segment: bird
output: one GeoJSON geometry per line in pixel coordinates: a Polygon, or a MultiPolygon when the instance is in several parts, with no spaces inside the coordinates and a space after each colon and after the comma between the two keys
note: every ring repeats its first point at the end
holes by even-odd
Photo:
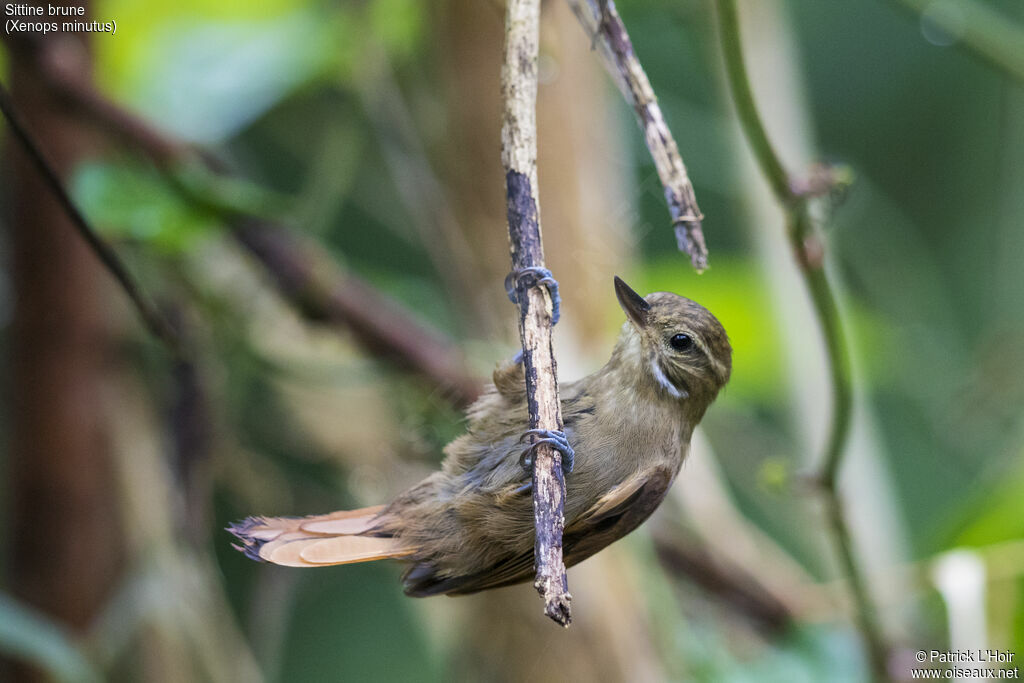
{"type": "MultiPolygon", "coordinates": [[[[441,468],[385,505],[304,517],[250,517],[227,528],[242,542],[234,547],[256,560],[293,567],[317,567],[390,559],[406,563],[402,578],[405,594],[416,597],[468,594],[530,580],[534,575],[534,518],[530,483],[531,445],[523,451],[523,434],[529,434],[525,379],[522,364],[513,360],[498,366],[488,387],[467,412],[467,432],[447,445],[441,468]]],[[[549,443],[563,454],[566,491],[564,507],[563,556],[567,567],[581,562],[637,528],[662,502],[687,456],[693,431],[731,376],[732,349],[726,331],[716,317],[700,304],[672,292],[655,292],[643,297],[618,277],[613,278],[616,297],[626,317],[609,361],[593,374],[560,387],[564,430],[527,437],[549,443]]]]}

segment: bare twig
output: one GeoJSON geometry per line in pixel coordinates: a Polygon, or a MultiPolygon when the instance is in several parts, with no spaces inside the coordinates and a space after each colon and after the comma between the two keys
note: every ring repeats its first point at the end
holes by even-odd
{"type": "Polygon", "coordinates": [[[151,302],[147,299],[140,286],[114,251],[98,234],[72,200],[57,173],[36,142],[18,113],[6,88],[0,83],[0,110],[8,122],[8,126],[74,226],[76,230],[102,264],[114,278],[133,304],[147,329],[170,349],[175,356],[181,357],[184,353],[179,337],[151,302]]]}
{"type": "MultiPolygon", "coordinates": [[[[504,117],[502,132],[502,160],[506,176],[507,205],[513,274],[544,267],[539,208],[536,163],[536,109],[540,0],[508,0],[506,12],[504,59],[502,78],[504,117]]],[[[533,462],[533,498],[536,535],[535,547],[536,589],[545,599],[545,614],[565,627],[571,622],[570,599],[562,553],[565,488],[559,453],[546,444],[536,447],[533,462]]],[[[553,304],[548,291],[521,278],[516,280],[516,293],[520,306],[520,330],[526,381],[530,429],[560,430],[562,426],[555,365],[551,339],[553,304]]]]}
{"type": "Polygon", "coordinates": [[[748,619],[754,626],[768,636],[781,636],[794,624],[794,614],[788,605],[753,576],[724,558],[717,556],[703,543],[679,534],[674,534],[672,539],[656,535],[654,539],[656,552],[660,562],[671,574],[683,576],[709,594],[718,598],[722,604],[748,619]]]}
{"type": "MultiPolygon", "coordinates": [[[[419,322],[398,304],[352,274],[342,273],[332,259],[285,227],[255,217],[232,214],[229,218],[233,236],[269,273],[283,296],[308,320],[347,328],[362,347],[372,355],[393,361],[443,387],[453,403],[462,407],[471,403],[482,391],[482,383],[468,371],[466,361],[451,342],[438,332],[419,322]]],[[[39,59],[42,74],[62,100],[116,139],[143,153],[160,168],[171,173],[198,158],[211,172],[222,173],[225,165],[211,154],[195,150],[160,131],[144,120],[111,102],[93,88],[46,58],[45,53],[39,59]]],[[[186,190],[180,183],[174,183],[179,192],[186,190]]]]}
{"type": "Polygon", "coordinates": [[[786,215],[787,233],[822,329],[826,343],[833,395],[833,413],[821,468],[817,478],[823,495],[829,524],[855,604],[857,624],[864,639],[873,676],[880,680],[887,680],[887,650],[864,575],[855,555],[849,528],[838,492],[838,474],[850,429],[853,399],[849,353],[836,297],[823,269],[822,245],[812,230],[812,219],[809,212],[809,196],[799,192],[800,183],[793,182],[770,142],[756,106],[744,62],[735,0],[718,0],[721,40],[729,85],[742,129],[761,169],[786,215]]]}
{"type": "Polygon", "coordinates": [[[351,332],[362,348],[377,357],[389,360],[438,384],[458,407],[468,405],[480,394],[483,384],[468,372],[465,360],[451,341],[419,322],[397,303],[351,273],[341,273],[331,259],[322,254],[311,244],[275,225],[254,219],[238,220],[233,226],[233,235],[272,275],[281,293],[309,320],[344,326],[351,332]]]}
{"type": "Polygon", "coordinates": [[[708,267],[708,253],[701,225],[703,217],[697,204],[693,187],[673,136],[667,125],[650,82],[635,53],[629,36],[612,0],[568,0],[570,7],[599,50],[607,69],[635,113],[662,184],[675,231],[678,248],[690,255],[693,266],[699,273],[708,267]]]}
{"type": "MultiPolygon", "coordinates": [[[[200,362],[200,354],[193,352],[187,357],[175,359],[171,369],[171,388],[167,409],[167,419],[171,427],[172,452],[170,462],[176,482],[175,490],[179,494],[174,498],[175,517],[184,536],[197,548],[207,541],[212,490],[209,466],[213,451],[213,423],[206,375],[200,362]]],[[[175,299],[163,300],[160,308],[166,313],[168,322],[187,346],[197,350],[189,307],[184,303],[175,299]]]]}

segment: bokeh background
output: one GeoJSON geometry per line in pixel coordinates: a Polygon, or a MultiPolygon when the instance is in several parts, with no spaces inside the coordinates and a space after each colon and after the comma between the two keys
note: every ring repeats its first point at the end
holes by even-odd
{"type": "MultiPolygon", "coordinates": [[[[0,56],[4,82],[77,201],[195,351],[189,362],[176,361],[143,328],[121,292],[82,245],[8,135],[3,142],[0,345],[4,356],[0,504],[0,650],[12,680],[282,681],[529,680],[860,681],[868,672],[819,498],[806,479],[817,465],[830,413],[828,380],[819,329],[785,239],[782,213],[752,161],[726,88],[714,4],[703,0],[624,0],[619,8],[685,158],[705,219],[712,268],[698,277],[675,246],[660,186],[634,120],[564,2],[544,2],[539,101],[541,208],[548,262],[562,284],[563,318],[555,333],[561,380],[579,378],[605,362],[622,319],[610,282],[619,273],[639,291],[672,290],[704,303],[728,328],[735,350],[733,380],[706,417],[671,497],[641,530],[569,573],[576,623],[564,633],[546,620],[529,585],[460,599],[403,597],[397,565],[376,564],[301,571],[255,564],[234,551],[224,525],[249,514],[305,514],[383,502],[439,465],[443,445],[462,431],[461,404],[480,378],[517,349],[516,310],[502,292],[508,260],[499,144],[501,1],[182,0],[175,3],[98,0],[85,3],[94,19],[117,22],[117,34],[8,36],[0,56]],[[395,302],[396,334],[449,354],[451,383],[423,376],[325,304],[338,298],[377,310],[379,296],[395,302]],[[159,153],[126,124],[96,125],[96,111],[63,92],[56,74],[144,122],[174,151],[159,153]],[[225,173],[215,176],[182,152],[190,144],[217,158],[225,173]],[[275,224],[264,233],[246,215],[275,224]]],[[[816,206],[855,361],[856,410],[840,484],[858,552],[883,624],[894,678],[906,677],[917,649],[988,648],[1024,652],[1024,146],[1024,50],[978,56],[994,44],[1024,47],[1024,5],[1014,0],[958,2],[741,2],[747,64],[769,133],[791,169],[799,173],[817,161],[843,165],[853,183],[816,206]]]]}

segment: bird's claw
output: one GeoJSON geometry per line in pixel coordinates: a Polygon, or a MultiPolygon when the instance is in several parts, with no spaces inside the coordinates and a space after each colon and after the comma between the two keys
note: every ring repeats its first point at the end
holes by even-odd
{"type": "Polygon", "coordinates": [[[540,267],[527,267],[509,273],[505,280],[505,289],[511,303],[518,304],[517,288],[521,279],[525,280],[528,288],[540,285],[547,287],[552,300],[552,326],[558,323],[560,316],[560,298],[558,281],[554,279],[550,270],[540,267]]]}
{"type": "Polygon", "coordinates": [[[533,467],[533,452],[541,444],[547,444],[562,455],[562,469],[567,473],[573,472],[575,453],[563,431],[555,430],[532,429],[525,432],[520,439],[520,442],[531,436],[542,437],[531,442],[521,454],[520,459],[520,464],[526,471],[531,472],[533,467]]]}

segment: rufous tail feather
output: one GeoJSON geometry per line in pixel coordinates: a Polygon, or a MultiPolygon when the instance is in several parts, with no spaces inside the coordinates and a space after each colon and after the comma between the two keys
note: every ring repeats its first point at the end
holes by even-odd
{"type": "Polygon", "coordinates": [[[411,554],[415,549],[402,546],[395,538],[360,534],[372,531],[376,519],[385,506],[381,505],[361,509],[335,512],[324,515],[301,517],[251,517],[230,526],[228,530],[243,542],[235,547],[253,559],[286,566],[303,567],[327,566],[402,557],[411,554]]]}

